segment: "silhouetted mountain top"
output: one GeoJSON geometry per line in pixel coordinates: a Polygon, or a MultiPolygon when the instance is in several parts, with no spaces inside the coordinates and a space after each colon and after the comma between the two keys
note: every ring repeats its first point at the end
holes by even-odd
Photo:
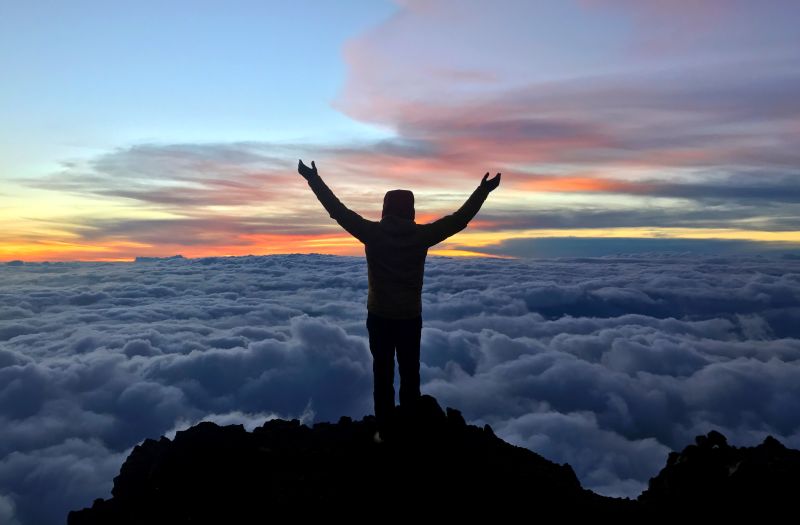
{"type": "Polygon", "coordinates": [[[134,261],[135,263],[148,262],[173,261],[177,261],[184,260],[184,256],[180,254],[175,254],[177,255],[163,257],[149,256],[137,256],[134,261]]]}
{"type": "MultiPolygon", "coordinates": [[[[458,410],[443,411],[433,398],[424,395],[415,411],[396,409],[397,430],[383,443],[374,442],[375,420],[371,415],[357,422],[343,416],[338,423],[319,423],[310,428],[297,421],[272,420],[249,433],[240,425],[222,427],[208,421],[176,434],[174,439],[147,440],[133,450],[115,479],[111,500],[96,500],[91,508],[69,513],[69,525],[108,523],[259,523],[277,515],[323,515],[327,518],[381,518],[433,513],[462,518],[486,515],[571,516],[640,518],[651,509],[662,510],[666,505],[715,501],[729,491],[753,486],[748,476],[755,475],[763,487],[778,485],[785,488],[772,503],[789,502],[788,493],[797,489],[800,452],[787,449],[770,437],[760,447],[738,449],[727,445],[721,434],[712,432],[680,453],[671,455],[668,464],[638,501],[605,498],[582,488],[570,465],[557,465],[524,448],[513,446],[496,437],[488,425],[483,428],[467,425],[458,410]],[[726,479],[721,475],[735,466],[735,470],[726,479]]],[[[773,493],[760,489],[753,494],[769,500],[773,493]]]]}
{"type": "Polygon", "coordinates": [[[735,447],[728,444],[726,438],[718,432],[714,431],[705,436],[697,436],[695,445],[689,445],[680,453],[674,452],[669,455],[666,465],[658,475],[650,480],[649,487],[638,499],[648,507],[678,511],[702,506],[710,509],[719,508],[730,514],[758,509],[765,511],[788,507],[800,494],[800,451],[787,448],[772,436],[768,436],[763,443],[755,447],[735,447]]]}

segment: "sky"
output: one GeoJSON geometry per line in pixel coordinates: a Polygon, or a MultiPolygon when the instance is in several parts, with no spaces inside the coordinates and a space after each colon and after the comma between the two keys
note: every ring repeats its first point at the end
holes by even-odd
{"type": "MultiPolygon", "coordinates": [[[[800,448],[800,258],[753,255],[717,256],[676,254],[568,259],[521,259],[430,257],[426,265],[421,346],[421,391],[460,411],[472,425],[490,425],[499,437],[559,463],[570,463],[584,487],[609,495],[636,497],[665,464],[669,451],[680,450],[713,429],[722,432],[733,446],[754,446],[770,434],[789,447],[800,448]]],[[[372,412],[372,371],[364,309],[367,294],[366,263],[362,256],[290,255],[142,260],[132,263],[0,263],[0,523],[7,525],[63,525],[67,511],[90,505],[95,498],[109,498],[113,479],[133,447],[147,438],[168,437],[202,420],[255,428],[271,418],[300,419],[306,424],[336,421],[343,415],[359,419],[372,412]]]]}
{"type": "Polygon", "coordinates": [[[433,254],[538,257],[654,252],[738,254],[797,252],[800,241],[800,156],[800,36],[795,27],[800,4],[787,0],[756,3],[742,0],[670,1],[597,0],[487,1],[430,0],[311,2],[231,1],[43,2],[0,3],[0,221],[0,260],[52,261],[67,260],[131,261],[138,256],[203,256],[290,253],[362,254],[364,249],[329,218],[296,171],[297,159],[315,160],[323,178],[344,203],[370,220],[378,220],[384,192],[401,187],[415,191],[418,223],[453,212],[471,194],[485,172],[503,172],[503,182],[468,229],[431,250],[433,254]]]}

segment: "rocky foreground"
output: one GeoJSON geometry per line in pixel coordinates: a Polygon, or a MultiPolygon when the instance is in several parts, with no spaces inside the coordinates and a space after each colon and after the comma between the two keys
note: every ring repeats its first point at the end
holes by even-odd
{"type": "Polygon", "coordinates": [[[800,496],[800,451],[789,449],[770,437],[757,447],[739,448],[728,445],[723,435],[716,432],[698,437],[695,444],[669,456],[666,467],[650,481],[649,488],[636,500],[607,498],[582,488],[571,466],[555,464],[529,450],[508,444],[495,436],[488,424],[483,428],[467,425],[458,410],[443,411],[432,397],[424,396],[413,412],[397,408],[397,430],[382,443],[375,443],[376,420],[369,416],[358,422],[344,417],[337,423],[319,423],[310,428],[296,421],[273,420],[248,433],[241,425],[223,426],[204,422],[177,434],[174,439],[147,440],[133,450],[115,480],[110,500],[96,499],[91,508],[69,512],[68,525],[103,524],[246,523],[273,523],[277,517],[376,520],[435,515],[452,518],[520,518],[530,522],[545,517],[607,517],[627,521],[699,515],[732,516],[755,513],[766,518],[793,510],[794,499],[800,496]]]}

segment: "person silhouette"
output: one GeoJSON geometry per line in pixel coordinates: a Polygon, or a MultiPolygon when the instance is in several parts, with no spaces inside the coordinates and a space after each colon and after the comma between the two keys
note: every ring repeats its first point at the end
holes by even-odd
{"type": "Polygon", "coordinates": [[[298,172],[304,177],[326,211],[342,228],[364,244],[368,271],[367,325],[370,351],[373,358],[374,394],[374,406],[378,429],[374,439],[379,443],[391,433],[395,401],[394,378],[394,361],[396,352],[400,377],[400,406],[413,408],[420,395],[420,353],[422,322],[422,304],[421,297],[425,261],[428,249],[464,229],[479,210],[491,191],[499,186],[501,174],[497,173],[491,180],[487,171],[478,187],[457,211],[428,224],[417,224],[415,220],[414,195],[410,190],[391,190],[385,194],[380,222],[368,220],[344,206],[322,180],[313,161],[310,168],[299,159],[298,172]]]}

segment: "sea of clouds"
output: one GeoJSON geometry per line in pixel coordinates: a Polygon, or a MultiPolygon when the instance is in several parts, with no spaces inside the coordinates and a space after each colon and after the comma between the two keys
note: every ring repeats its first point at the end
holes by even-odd
{"type": "MultiPolygon", "coordinates": [[[[736,445],[751,445],[772,434],[791,447],[800,448],[800,260],[789,257],[712,258],[674,255],[545,260],[428,258],[423,298],[422,389],[445,405],[460,408],[470,423],[491,425],[500,437],[533,450],[554,461],[571,463],[584,486],[605,494],[635,497],[663,465],[669,451],[689,444],[697,434],[718,428],[736,445]]],[[[0,263],[0,524],[63,524],[67,511],[89,505],[95,497],[109,497],[114,476],[132,447],[144,439],[168,435],[203,419],[255,427],[269,417],[299,418],[308,423],[372,413],[371,364],[366,331],[366,264],[362,257],[289,255],[224,258],[147,260],[134,263],[0,263]]]]}

